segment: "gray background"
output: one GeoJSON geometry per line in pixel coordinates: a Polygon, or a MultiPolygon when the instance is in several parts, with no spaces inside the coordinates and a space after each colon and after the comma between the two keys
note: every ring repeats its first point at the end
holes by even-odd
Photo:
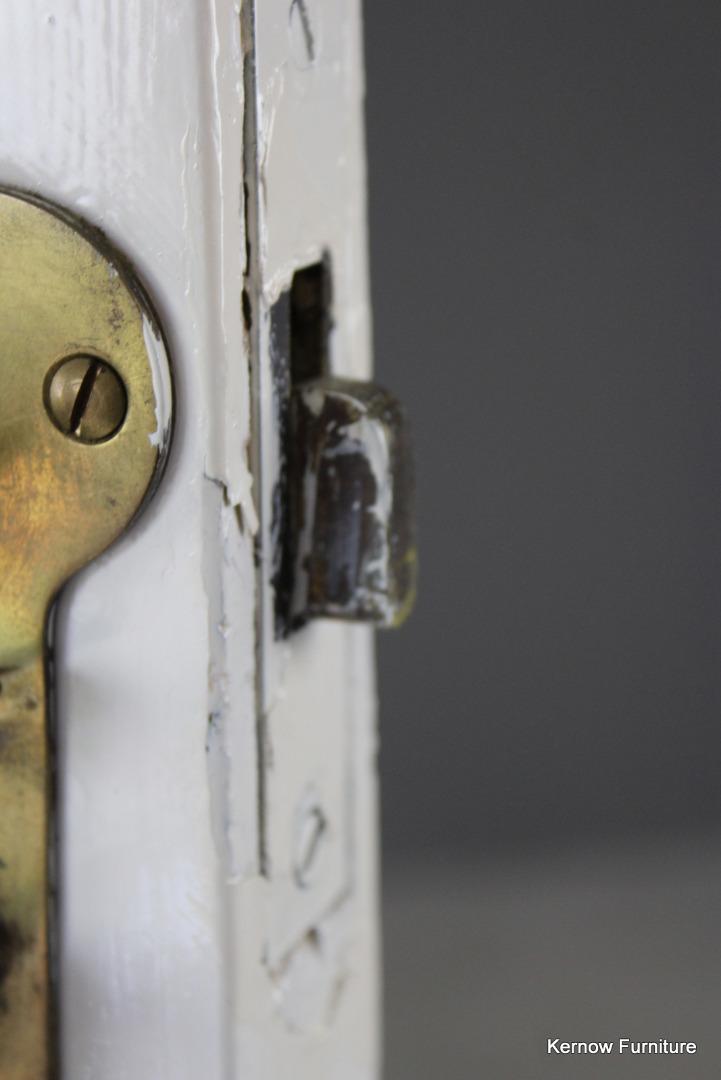
{"type": "Polygon", "coordinates": [[[417,612],[402,633],[379,637],[385,840],[389,854],[421,849],[485,850],[720,820],[721,566],[721,6],[716,2],[505,0],[365,4],[372,275],[377,375],[404,398],[414,425],[418,459],[421,583],[417,612]]]}
{"type": "Polygon", "coordinates": [[[401,633],[379,635],[386,910],[388,1078],[526,1080],[542,1077],[718,1077],[721,1073],[721,933],[721,318],[721,7],[717,2],[505,0],[365,3],[371,247],[377,376],[405,399],[416,432],[422,584],[416,613],[401,633]],[[544,1037],[699,1039],[703,1050],[695,1059],[546,1059],[544,1037]]]}

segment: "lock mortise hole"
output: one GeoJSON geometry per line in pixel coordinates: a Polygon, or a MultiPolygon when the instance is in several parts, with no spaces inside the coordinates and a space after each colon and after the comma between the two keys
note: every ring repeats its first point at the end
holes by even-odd
{"type": "Polygon", "coordinates": [[[298,449],[295,445],[290,421],[291,401],[295,389],[301,384],[328,374],[330,367],[330,334],[332,327],[332,285],[330,256],[326,253],[321,260],[297,270],[293,276],[290,288],[281,295],[271,310],[271,341],[270,348],[280,453],[279,473],[273,497],[273,580],[276,638],[286,637],[291,630],[291,610],[296,543],[290,506],[292,499],[291,488],[296,477],[298,449]]]}
{"type": "Polygon", "coordinates": [[[331,314],[331,278],[329,257],[325,256],[321,261],[300,269],[293,276],[290,293],[290,372],[292,385],[327,374],[329,367],[329,338],[332,325],[331,314]]]}

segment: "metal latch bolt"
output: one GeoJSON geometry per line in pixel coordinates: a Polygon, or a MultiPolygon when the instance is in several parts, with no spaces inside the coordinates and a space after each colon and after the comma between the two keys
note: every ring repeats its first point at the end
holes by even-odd
{"type": "Polygon", "coordinates": [[[330,359],[331,306],[331,260],[327,253],[322,261],[296,271],[289,290],[282,294],[271,310],[270,362],[273,374],[280,463],[273,503],[274,573],[276,636],[285,636],[312,618],[325,617],[373,623],[381,627],[398,626],[409,615],[415,596],[417,565],[415,538],[414,483],[410,437],[402,406],[392,395],[374,383],[335,376],[330,359]]]}

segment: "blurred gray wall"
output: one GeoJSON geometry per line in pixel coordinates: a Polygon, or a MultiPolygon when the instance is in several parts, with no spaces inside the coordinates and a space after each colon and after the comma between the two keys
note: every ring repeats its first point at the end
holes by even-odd
{"type": "Polygon", "coordinates": [[[414,425],[418,458],[421,582],[418,610],[402,633],[379,635],[384,838],[390,856],[561,844],[586,838],[713,825],[721,816],[721,4],[691,0],[479,0],[398,0],[388,5],[365,0],[372,271],[377,376],[405,398],[414,425]]]}

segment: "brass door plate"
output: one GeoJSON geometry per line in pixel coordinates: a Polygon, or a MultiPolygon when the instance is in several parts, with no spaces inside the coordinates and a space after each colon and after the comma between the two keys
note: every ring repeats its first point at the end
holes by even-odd
{"type": "Polygon", "coordinates": [[[50,948],[52,919],[50,853],[52,792],[49,732],[47,727],[45,638],[48,610],[67,579],[111,545],[138,514],[160,478],[171,434],[172,396],[167,354],[159,326],[147,297],[126,262],[101,235],[60,209],[27,194],[0,189],[0,558],[0,1080],[46,1080],[57,1075],[50,948]]]}

